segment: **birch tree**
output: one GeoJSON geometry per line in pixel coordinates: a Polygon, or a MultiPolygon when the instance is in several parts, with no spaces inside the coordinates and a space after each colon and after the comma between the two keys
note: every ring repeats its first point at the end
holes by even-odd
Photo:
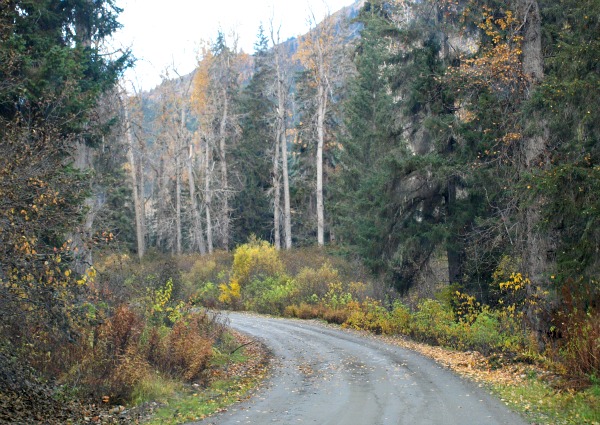
{"type": "MultiPolygon", "coordinates": [[[[276,32],[271,20],[270,29],[270,35],[273,46],[273,55],[275,67],[275,89],[277,101],[275,133],[275,155],[276,159],[281,151],[281,156],[283,188],[284,203],[283,210],[283,225],[285,240],[285,248],[289,250],[292,246],[291,215],[288,158],[286,123],[288,109],[287,106],[287,96],[290,84],[289,69],[286,65],[285,60],[285,47],[281,42],[279,34],[279,28],[276,32]]],[[[277,178],[276,185],[276,194],[279,190],[279,181],[277,178]]],[[[275,175],[274,179],[276,179],[278,168],[277,165],[274,170],[275,175]]],[[[278,220],[277,211],[275,211],[275,218],[278,220]]],[[[276,233],[278,228],[276,224],[276,233]]]]}
{"type": "Polygon", "coordinates": [[[314,13],[308,18],[312,28],[300,41],[297,56],[308,72],[315,91],[314,101],[316,110],[315,126],[316,140],[316,204],[317,226],[317,241],[319,246],[324,246],[325,222],[325,211],[323,189],[323,152],[326,132],[325,121],[332,95],[334,82],[338,76],[339,66],[341,59],[341,44],[340,23],[328,15],[318,26],[314,13]]]}
{"type": "Polygon", "coordinates": [[[211,125],[214,113],[210,89],[210,70],[212,65],[213,57],[211,50],[204,45],[201,52],[201,56],[194,77],[191,98],[194,110],[198,117],[199,125],[197,132],[197,137],[199,148],[201,154],[200,163],[200,181],[202,182],[203,200],[205,214],[206,234],[206,241],[208,253],[212,253],[214,248],[213,237],[212,208],[212,171],[214,167],[213,155],[212,154],[213,149],[211,125]]]}
{"type": "Polygon", "coordinates": [[[128,167],[132,183],[132,191],[134,203],[135,223],[136,230],[137,252],[138,257],[141,261],[145,253],[145,215],[143,187],[143,166],[136,157],[136,148],[134,140],[133,125],[131,117],[129,101],[125,92],[121,92],[121,102],[123,107],[125,132],[127,143],[127,147],[128,167]]]}
{"type": "Polygon", "coordinates": [[[231,214],[230,201],[232,190],[230,186],[229,153],[230,147],[234,142],[236,134],[236,117],[234,111],[234,97],[237,92],[239,72],[237,68],[238,54],[235,39],[232,47],[229,47],[223,33],[219,32],[217,39],[212,45],[203,47],[199,68],[194,79],[193,94],[195,109],[199,117],[201,134],[205,143],[204,166],[205,191],[204,196],[206,204],[207,238],[209,253],[214,242],[214,223],[218,225],[217,229],[221,237],[221,244],[224,249],[229,249],[231,234],[231,214]],[[213,171],[216,166],[219,170],[218,181],[213,179],[213,171]],[[218,211],[217,216],[213,217],[212,211],[218,211]]]}

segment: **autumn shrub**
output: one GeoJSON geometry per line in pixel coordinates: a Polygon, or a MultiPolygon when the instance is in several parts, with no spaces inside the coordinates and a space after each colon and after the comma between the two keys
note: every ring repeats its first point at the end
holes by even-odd
{"type": "Polygon", "coordinates": [[[96,328],[90,337],[91,341],[82,341],[88,348],[86,355],[82,357],[80,362],[72,367],[68,374],[64,378],[65,382],[72,382],[83,386],[89,394],[97,398],[106,395],[117,401],[127,400],[128,395],[149,370],[148,365],[141,350],[140,341],[144,325],[143,319],[126,305],[121,305],[114,311],[113,315],[102,324],[96,328]]]}
{"type": "MultiPolygon", "coordinates": [[[[598,291],[595,287],[586,290],[586,285],[576,284],[570,280],[562,288],[562,297],[563,301],[557,317],[561,324],[559,328],[554,329],[554,336],[560,349],[559,358],[568,374],[575,377],[600,377],[600,311],[598,305],[588,301],[593,298],[591,291],[598,291]]],[[[594,286],[598,283],[593,282],[594,286]]]]}
{"type": "Polygon", "coordinates": [[[137,302],[146,297],[150,291],[163,287],[166,282],[171,281],[172,285],[171,293],[173,299],[183,299],[184,291],[182,285],[181,274],[175,258],[157,253],[153,253],[140,262],[125,255],[110,255],[97,262],[96,268],[98,273],[92,289],[97,293],[99,298],[115,306],[126,303],[137,302]]]}
{"type": "Polygon", "coordinates": [[[395,301],[392,306],[389,319],[391,323],[391,326],[395,333],[406,335],[410,335],[410,328],[412,317],[409,308],[399,301],[395,301]]]}
{"type": "Polygon", "coordinates": [[[212,356],[212,344],[224,333],[224,326],[216,315],[210,316],[204,312],[189,313],[185,311],[172,322],[156,321],[150,316],[145,317],[128,306],[124,305],[118,307],[108,319],[83,343],[88,345],[87,355],[82,357],[80,362],[72,368],[65,378],[65,382],[76,384],[86,394],[98,399],[104,396],[109,397],[111,403],[124,403],[130,401],[140,393],[148,390],[148,386],[155,382],[157,373],[166,379],[176,379],[191,380],[198,379],[206,368],[212,356]]]}
{"type": "Polygon", "coordinates": [[[329,257],[323,249],[312,247],[299,247],[292,250],[282,250],[280,253],[280,258],[285,268],[286,272],[293,276],[298,275],[302,269],[310,265],[314,268],[319,268],[327,262],[331,262],[329,257]]]}
{"type": "Polygon", "coordinates": [[[469,350],[475,350],[480,352],[486,356],[494,352],[498,352],[503,351],[504,339],[500,331],[500,324],[497,315],[489,311],[483,311],[478,314],[473,323],[469,324],[463,322],[465,326],[457,326],[456,332],[456,336],[458,348],[469,350]]]}
{"type": "Polygon", "coordinates": [[[98,340],[104,344],[105,353],[110,356],[116,358],[125,354],[130,347],[137,345],[140,336],[143,329],[143,323],[142,318],[126,305],[122,305],[117,308],[112,317],[108,320],[99,328],[98,334],[98,340]]]}
{"type": "MultiPolygon", "coordinates": [[[[309,266],[317,270],[327,263],[332,268],[337,270],[340,278],[343,282],[360,281],[367,281],[370,275],[364,267],[362,262],[358,259],[353,259],[347,256],[336,253],[334,249],[313,246],[309,247],[299,247],[292,250],[282,250],[279,255],[287,273],[292,276],[299,274],[302,269],[309,266]]],[[[370,285],[367,289],[371,291],[370,285]]],[[[384,287],[383,282],[380,286],[384,287]]],[[[373,295],[371,293],[366,295],[373,295]]]]}
{"type": "Polygon", "coordinates": [[[190,269],[186,271],[182,270],[182,281],[188,296],[194,295],[195,289],[203,285],[208,282],[214,282],[216,277],[216,271],[217,265],[215,261],[210,258],[198,257],[194,262],[190,269]]]}
{"type": "Polygon", "coordinates": [[[196,313],[189,316],[184,319],[177,322],[169,334],[167,349],[161,366],[170,376],[179,377],[189,381],[199,378],[201,374],[206,368],[211,358],[213,340],[208,329],[207,316],[203,314],[196,313]]]}
{"type": "Polygon", "coordinates": [[[150,292],[151,296],[151,312],[149,318],[153,323],[172,325],[189,313],[191,307],[190,303],[174,297],[172,289],[172,282],[170,280],[166,282],[164,286],[150,292]]]}
{"type": "Polygon", "coordinates": [[[350,314],[344,325],[356,329],[360,329],[370,331],[376,334],[384,334],[389,335],[396,332],[392,319],[391,312],[384,307],[379,300],[375,300],[368,298],[360,304],[356,303],[354,307],[350,304],[350,314]]]}
{"type": "Polygon", "coordinates": [[[244,290],[245,307],[246,309],[268,314],[283,314],[286,307],[292,303],[296,295],[297,291],[294,280],[284,275],[269,277],[263,280],[253,280],[244,290]]]}
{"type": "Polygon", "coordinates": [[[565,331],[563,347],[561,351],[561,359],[564,364],[567,371],[574,376],[600,376],[600,312],[593,310],[582,313],[572,313],[572,317],[568,319],[565,331]]]}
{"type": "Polygon", "coordinates": [[[354,300],[353,294],[345,290],[345,285],[338,281],[334,281],[327,284],[328,291],[321,299],[321,301],[327,308],[335,310],[340,310],[347,306],[350,302],[354,300]]]}
{"type": "Polygon", "coordinates": [[[318,318],[322,317],[323,311],[323,307],[319,305],[305,303],[304,301],[299,304],[295,304],[288,306],[284,309],[284,316],[302,319],[311,319],[318,318]]]}
{"type": "Polygon", "coordinates": [[[322,318],[329,323],[334,323],[340,325],[342,325],[347,322],[350,317],[351,313],[350,309],[344,308],[334,308],[336,309],[329,308],[325,308],[321,314],[322,318]]]}
{"type": "Polygon", "coordinates": [[[441,345],[451,345],[453,339],[455,334],[454,329],[455,325],[453,312],[439,301],[430,299],[425,299],[418,304],[417,311],[413,313],[411,325],[411,335],[417,339],[430,343],[441,345]]]}
{"type": "Polygon", "coordinates": [[[219,295],[218,299],[220,303],[237,311],[241,306],[241,286],[236,278],[232,278],[229,283],[223,283],[219,285],[219,295]]]}
{"type": "Polygon", "coordinates": [[[232,267],[233,257],[232,253],[223,251],[216,251],[210,254],[202,255],[196,254],[179,257],[178,263],[181,271],[182,288],[182,295],[184,299],[196,299],[204,305],[208,306],[205,302],[211,304],[212,308],[216,306],[218,295],[214,297],[209,296],[208,293],[199,293],[201,289],[211,282],[218,284],[229,280],[228,272],[232,267]]]}
{"type": "Polygon", "coordinates": [[[161,326],[148,326],[145,330],[146,335],[144,335],[146,357],[151,365],[160,366],[167,355],[168,349],[168,335],[171,329],[163,325],[161,326]]]}
{"type": "Polygon", "coordinates": [[[260,280],[283,273],[283,265],[279,257],[279,253],[275,247],[267,242],[255,238],[251,238],[248,243],[239,246],[235,249],[233,257],[232,274],[232,279],[236,279],[242,288],[253,280],[260,280]]]}
{"type": "Polygon", "coordinates": [[[325,263],[318,269],[307,267],[302,268],[295,278],[299,298],[305,302],[309,302],[316,303],[325,296],[330,289],[330,284],[337,284],[341,282],[338,271],[332,267],[329,263],[325,263]]]}
{"type": "Polygon", "coordinates": [[[201,305],[208,308],[217,308],[219,303],[219,299],[220,291],[219,286],[214,283],[210,281],[200,285],[196,290],[194,294],[190,296],[190,301],[192,305],[201,305]]]}
{"type": "Polygon", "coordinates": [[[105,389],[103,393],[109,395],[113,403],[123,403],[129,401],[135,388],[151,374],[152,370],[143,353],[139,351],[139,346],[130,345],[122,356],[119,356],[114,368],[109,376],[104,379],[105,389]]]}

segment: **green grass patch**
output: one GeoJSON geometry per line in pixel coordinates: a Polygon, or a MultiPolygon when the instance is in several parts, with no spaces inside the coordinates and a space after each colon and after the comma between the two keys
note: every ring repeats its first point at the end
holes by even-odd
{"type": "MultiPolygon", "coordinates": [[[[231,405],[248,397],[253,389],[257,387],[264,377],[262,373],[254,374],[250,373],[243,376],[234,375],[228,378],[213,380],[207,388],[194,387],[189,385],[176,391],[165,401],[163,406],[157,409],[151,419],[144,424],[149,425],[174,425],[203,419],[226,408],[231,405]]],[[[229,365],[233,367],[249,361],[242,348],[231,355],[219,353],[214,358],[215,363],[220,366],[229,365]]]]}
{"type": "Polygon", "coordinates": [[[157,373],[155,374],[151,374],[144,378],[138,383],[136,385],[131,395],[132,405],[137,406],[149,401],[155,401],[159,403],[163,403],[166,402],[177,393],[183,389],[183,384],[174,380],[165,378],[157,373]]]}
{"type": "Polygon", "coordinates": [[[494,385],[493,390],[508,406],[522,413],[531,423],[542,423],[548,425],[600,425],[600,384],[596,383],[586,390],[581,391],[565,390],[556,390],[546,383],[541,381],[536,377],[531,377],[521,385],[512,385],[508,386],[494,385]]]}

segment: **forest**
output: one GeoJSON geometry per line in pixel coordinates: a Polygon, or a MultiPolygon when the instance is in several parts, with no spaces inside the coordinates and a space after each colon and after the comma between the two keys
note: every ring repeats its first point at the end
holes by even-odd
{"type": "MultiPolygon", "coordinates": [[[[321,20],[310,15],[311,31],[294,39],[280,40],[280,29],[270,20],[258,28],[254,53],[241,51],[235,34],[220,32],[199,45],[197,70],[187,75],[166,69],[162,83],[150,91],[136,91],[121,77],[135,62],[135,51],[106,52],[106,42],[120,26],[115,0],[0,0],[0,423],[57,423],[82,413],[81,403],[135,404],[165,382],[209,382],[208,371],[220,362],[233,362],[243,341],[206,309],[235,309],[302,318],[319,318],[351,328],[411,337],[415,340],[459,350],[476,350],[502,361],[540,364],[562,378],[565,386],[597,403],[600,365],[600,95],[600,0],[362,0],[321,20]],[[55,422],[43,417],[51,411],[55,422]]],[[[587,423],[600,420],[597,408],[587,423]]]]}

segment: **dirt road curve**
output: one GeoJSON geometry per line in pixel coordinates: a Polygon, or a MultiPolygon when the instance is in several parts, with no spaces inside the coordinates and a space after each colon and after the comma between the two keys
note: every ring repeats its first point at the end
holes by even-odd
{"type": "Polygon", "coordinates": [[[490,425],[499,424],[522,425],[524,421],[480,388],[416,353],[383,343],[375,338],[365,338],[353,332],[333,329],[312,322],[267,318],[235,313],[229,313],[231,326],[263,341],[272,349],[276,361],[274,371],[269,383],[250,400],[231,407],[229,410],[202,422],[217,425],[249,424],[264,425],[268,424],[371,425],[397,424],[416,425],[490,425]]]}

